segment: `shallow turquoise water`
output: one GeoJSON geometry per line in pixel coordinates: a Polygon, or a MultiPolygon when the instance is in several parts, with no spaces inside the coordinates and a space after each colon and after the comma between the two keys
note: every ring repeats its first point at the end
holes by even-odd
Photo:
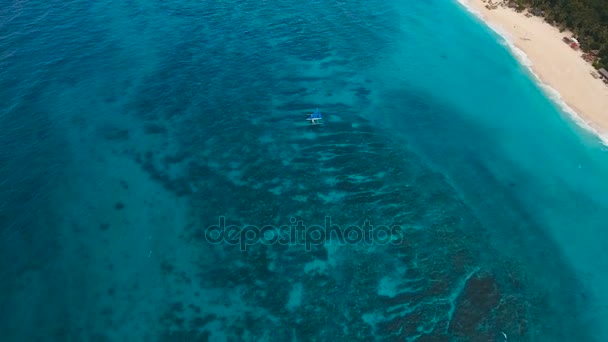
{"type": "Polygon", "coordinates": [[[606,226],[608,155],[598,140],[575,125],[541,90],[500,40],[455,2],[317,1],[224,1],[218,3],[144,0],[123,2],[14,2],[0,10],[0,128],[0,271],[0,325],[6,340],[149,340],[153,341],[336,340],[504,341],[503,332],[516,341],[605,341],[601,324],[608,315],[608,299],[603,292],[608,271],[606,226]],[[205,228],[217,223],[220,215],[231,225],[289,225],[292,218],[321,226],[328,215],[339,226],[365,223],[400,226],[399,245],[366,244],[306,246],[256,243],[243,251],[230,243],[211,244],[205,240],[205,228]],[[304,119],[318,106],[325,115],[323,126],[309,126],[304,119]]]}

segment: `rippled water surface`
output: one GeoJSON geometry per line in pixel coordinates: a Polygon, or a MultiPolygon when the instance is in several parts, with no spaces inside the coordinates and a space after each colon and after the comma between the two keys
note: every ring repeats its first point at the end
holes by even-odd
{"type": "Polygon", "coordinates": [[[608,300],[603,291],[608,271],[606,224],[608,216],[608,156],[597,140],[576,127],[544,95],[496,37],[452,1],[303,1],[283,0],[167,1],[151,0],[74,2],[23,0],[0,7],[0,327],[4,341],[374,341],[506,341],[557,341],[604,341],[600,323],[607,319],[608,300]],[[206,228],[224,221],[226,226],[307,224],[325,226],[328,221],[343,228],[368,223],[393,227],[392,243],[328,240],[326,244],[289,244],[278,242],[209,241],[206,228]],[[311,125],[305,119],[318,107],[324,113],[323,125],[311,125]]]}

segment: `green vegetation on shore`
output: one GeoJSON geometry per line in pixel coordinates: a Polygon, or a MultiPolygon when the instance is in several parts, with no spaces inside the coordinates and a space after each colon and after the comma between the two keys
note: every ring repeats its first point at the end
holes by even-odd
{"type": "Polygon", "coordinates": [[[608,68],[608,0],[515,0],[520,8],[526,7],[531,8],[538,12],[541,11],[547,22],[562,28],[567,29],[573,32],[579,41],[583,50],[587,52],[596,51],[599,58],[595,61],[594,66],[608,68]]]}

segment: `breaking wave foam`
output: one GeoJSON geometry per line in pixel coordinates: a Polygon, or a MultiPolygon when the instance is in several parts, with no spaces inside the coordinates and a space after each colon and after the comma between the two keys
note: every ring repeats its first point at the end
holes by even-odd
{"type": "Polygon", "coordinates": [[[502,38],[500,43],[507,47],[520,64],[524,65],[533,76],[536,82],[552,101],[558,105],[577,125],[596,136],[604,145],[608,147],[608,135],[602,135],[598,130],[594,128],[592,124],[583,119],[580,115],[565,102],[557,90],[544,82],[540,77],[533,69],[533,63],[524,51],[516,47],[510,34],[499,27],[484,20],[480,12],[471,6],[468,0],[457,0],[465,9],[474,15],[484,23],[488,27],[502,38]]]}

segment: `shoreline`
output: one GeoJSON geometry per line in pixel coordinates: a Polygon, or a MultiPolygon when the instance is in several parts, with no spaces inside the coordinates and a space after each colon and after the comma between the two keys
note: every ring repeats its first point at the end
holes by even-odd
{"type": "Polygon", "coordinates": [[[526,17],[524,12],[518,13],[512,8],[499,6],[490,10],[485,7],[487,3],[481,0],[458,0],[458,3],[471,13],[502,38],[516,59],[531,72],[539,85],[549,98],[554,102],[579,126],[595,135],[604,145],[608,146],[608,87],[599,79],[593,78],[590,73],[595,70],[592,65],[582,59],[580,50],[574,50],[561,40],[572,35],[568,31],[561,32],[555,27],[545,22],[542,17],[526,17]]]}

